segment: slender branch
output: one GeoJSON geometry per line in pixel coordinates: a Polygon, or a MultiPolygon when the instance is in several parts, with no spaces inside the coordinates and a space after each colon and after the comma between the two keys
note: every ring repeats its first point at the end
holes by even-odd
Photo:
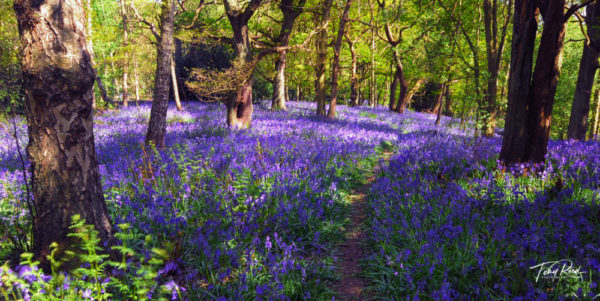
{"type": "Polygon", "coordinates": [[[135,6],[132,1],[128,3],[130,4],[130,6],[132,9],[137,20],[147,25],[157,40],[157,41],[160,40],[160,35],[158,32],[154,23],[150,22],[146,19],[140,14],[135,6]]]}
{"type": "MultiPolygon", "coordinates": [[[[181,26],[181,28],[185,29],[189,29],[193,27],[195,23],[198,18],[200,11],[204,8],[205,4],[206,4],[204,0],[201,0],[198,6],[195,11],[195,14],[190,24],[185,26],[181,26]]],[[[209,3],[207,4],[210,4],[215,3],[213,2],[209,3]]],[[[184,10],[186,9],[182,7],[184,10]]]]}
{"type": "Polygon", "coordinates": [[[564,20],[565,22],[576,12],[581,8],[584,7],[593,2],[597,0],[588,0],[579,4],[572,5],[567,11],[565,14],[565,18],[564,20]]]}
{"type": "Polygon", "coordinates": [[[584,19],[579,12],[575,12],[574,14],[578,20],[579,25],[581,32],[584,36],[585,38],[586,46],[589,46],[591,42],[591,39],[585,30],[583,23],[584,23],[584,19]]]}

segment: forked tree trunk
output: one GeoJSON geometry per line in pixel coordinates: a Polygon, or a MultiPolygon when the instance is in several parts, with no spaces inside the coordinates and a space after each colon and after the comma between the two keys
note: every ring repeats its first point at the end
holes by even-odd
{"type": "Polygon", "coordinates": [[[508,104],[502,148],[500,156],[500,160],[507,164],[526,162],[544,162],[550,130],[553,103],[560,70],[560,61],[565,33],[565,1],[546,1],[544,6],[540,8],[544,22],[544,26],[536,60],[535,69],[532,75],[533,55],[535,45],[537,25],[537,7],[535,1],[516,0],[515,7],[513,34],[513,42],[509,83],[508,104]]]}
{"type": "Polygon", "coordinates": [[[398,98],[398,103],[395,111],[400,114],[403,114],[414,95],[419,89],[421,85],[425,82],[425,78],[418,79],[413,85],[413,86],[409,91],[409,83],[404,77],[403,72],[400,79],[400,94],[398,98]]]}
{"type": "MultiPolygon", "coordinates": [[[[279,35],[276,40],[277,45],[284,47],[289,45],[289,42],[294,25],[297,18],[303,11],[306,0],[300,0],[294,3],[294,0],[282,0],[279,6],[279,8],[283,15],[283,19],[279,35]]],[[[277,73],[273,85],[273,96],[271,109],[272,111],[287,110],[286,103],[289,99],[287,92],[288,91],[286,77],[285,73],[287,60],[287,53],[285,50],[279,53],[279,56],[275,62],[275,68],[277,73]]]]}
{"type": "Polygon", "coordinates": [[[548,1],[547,7],[541,10],[544,22],[544,27],[541,38],[534,71],[532,76],[532,80],[530,110],[530,140],[529,151],[525,160],[532,162],[544,162],[550,133],[552,111],[561,65],[561,58],[566,30],[565,9],[565,0],[556,0],[554,1],[548,1]]]}
{"type": "MultiPolygon", "coordinates": [[[[260,6],[262,0],[252,0],[250,4],[244,9],[239,1],[229,0],[223,1],[226,14],[233,31],[233,47],[236,55],[241,62],[252,63],[252,56],[250,40],[248,29],[248,23],[251,17],[260,6]]],[[[227,111],[227,123],[230,127],[239,128],[245,128],[249,127],[252,119],[253,108],[252,101],[252,85],[253,81],[250,74],[250,76],[225,103],[227,111]]]]}
{"type": "Polygon", "coordinates": [[[169,91],[169,79],[172,55],[174,26],[174,4],[173,0],[164,0],[161,5],[160,28],[160,34],[158,38],[157,53],[157,64],[155,76],[155,83],[154,92],[148,128],[145,140],[147,144],[153,143],[159,150],[165,147],[164,142],[167,125],[166,119],[167,115],[169,91]]]}
{"type": "Polygon", "coordinates": [[[334,58],[332,66],[332,74],[331,85],[332,83],[331,97],[329,109],[327,116],[329,118],[335,118],[336,112],[337,99],[338,89],[338,80],[340,65],[340,57],[341,47],[345,31],[345,27],[347,22],[350,8],[352,4],[352,0],[347,0],[342,14],[342,17],[339,24],[337,36],[334,45],[334,58]]]}
{"type": "MultiPolygon", "coordinates": [[[[227,106],[228,116],[227,124],[235,128],[245,128],[250,126],[253,111],[252,98],[252,80],[250,79],[239,88],[227,106]]],[[[234,31],[234,39],[236,54],[240,59],[246,62],[250,62],[252,58],[248,33],[248,28],[247,21],[243,22],[242,18],[238,16],[239,17],[230,17],[230,21],[234,31]]]]}
{"type": "Polygon", "coordinates": [[[594,79],[598,65],[598,61],[600,49],[600,19],[600,1],[596,1],[595,3],[588,5],[585,18],[587,27],[587,33],[590,41],[585,41],[583,52],[580,62],[580,66],[578,76],[571,112],[567,136],[570,139],[585,140],[588,127],[588,119],[590,108],[591,91],[593,87],[594,79]]]}
{"type": "Polygon", "coordinates": [[[78,214],[99,231],[99,236],[104,242],[112,243],[112,227],[103,195],[96,158],[93,131],[92,92],[95,76],[86,40],[85,16],[82,0],[51,0],[39,1],[15,0],[14,6],[21,36],[23,85],[29,140],[27,152],[31,164],[33,199],[35,211],[33,225],[33,250],[38,259],[45,260],[50,243],[57,242],[61,248],[68,247],[75,239],[67,237],[72,216],[78,214]]]}

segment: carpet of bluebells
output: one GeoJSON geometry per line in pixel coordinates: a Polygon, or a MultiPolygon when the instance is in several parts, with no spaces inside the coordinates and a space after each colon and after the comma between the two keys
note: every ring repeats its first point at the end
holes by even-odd
{"type": "MultiPolygon", "coordinates": [[[[215,104],[187,103],[183,112],[169,109],[166,150],[160,152],[142,145],[150,108],[146,105],[101,113],[95,119],[95,138],[105,196],[120,244],[112,247],[123,259],[115,261],[105,257],[93,229],[80,220],[73,220],[73,235],[81,240],[78,262],[83,264],[70,272],[42,273],[29,254],[14,256],[27,250],[30,229],[22,167],[10,130],[14,130],[10,121],[0,138],[0,259],[11,261],[0,268],[0,293],[5,299],[46,300],[114,299],[331,300],[335,295],[331,288],[338,278],[336,253],[349,219],[348,194],[379,164],[368,198],[364,267],[363,275],[374,298],[387,300],[424,299],[534,300],[581,297],[593,299],[600,291],[597,286],[600,269],[600,144],[596,142],[551,141],[546,166],[502,167],[496,162],[502,138],[484,139],[456,130],[457,120],[443,119],[440,127],[433,126],[435,116],[410,112],[399,116],[382,108],[339,108],[338,118],[332,121],[314,116],[315,103],[290,103],[290,112],[271,112],[258,105],[251,129],[231,131],[224,124],[224,107],[215,104]],[[554,278],[542,273],[553,261],[559,261],[548,270],[573,266],[554,278]],[[392,152],[388,163],[381,154],[392,152]]],[[[21,146],[26,144],[26,128],[22,120],[14,121],[21,146]]]]}
{"type": "Polygon", "coordinates": [[[496,161],[501,147],[501,138],[483,139],[467,139],[441,132],[415,132],[399,137],[397,152],[371,188],[368,236],[371,252],[367,260],[367,277],[372,281],[374,290],[390,299],[433,299],[506,300],[593,299],[600,293],[597,276],[600,270],[600,142],[551,141],[545,167],[523,165],[504,168],[496,161]]]}

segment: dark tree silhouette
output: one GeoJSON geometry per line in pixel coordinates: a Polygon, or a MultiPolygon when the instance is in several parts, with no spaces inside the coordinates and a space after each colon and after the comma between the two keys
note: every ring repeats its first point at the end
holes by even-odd
{"type": "Polygon", "coordinates": [[[512,52],[509,79],[508,104],[500,160],[507,164],[525,162],[544,163],[550,131],[553,104],[560,71],[560,61],[566,29],[565,25],[568,18],[580,8],[590,3],[589,1],[573,6],[565,12],[565,0],[555,1],[533,1],[517,0],[514,7],[512,52]],[[539,44],[535,67],[533,70],[533,53],[535,46],[538,23],[538,16],[540,12],[543,19],[543,30],[539,44]]]}
{"type": "Polygon", "coordinates": [[[582,56],[580,61],[580,65],[576,87],[571,112],[568,128],[567,136],[571,139],[585,140],[586,133],[588,125],[588,119],[590,108],[591,91],[593,87],[593,83],[596,72],[599,66],[598,61],[600,49],[600,0],[588,6],[586,12],[585,20],[587,27],[587,37],[585,42],[582,56]]]}

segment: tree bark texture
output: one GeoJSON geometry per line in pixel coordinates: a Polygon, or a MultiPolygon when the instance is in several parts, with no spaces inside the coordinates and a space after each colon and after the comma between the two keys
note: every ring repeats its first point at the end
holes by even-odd
{"type": "Polygon", "coordinates": [[[286,102],[287,101],[285,93],[285,73],[287,57],[287,53],[284,51],[279,53],[279,57],[275,60],[276,76],[273,85],[273,96],[271,108],[272,111],[281,111],[279,110],[287,111],[286,102]]]}
{"type": "Polygon", "coordinates": [[[528,155],[526,159],[532,162],[544,162],[550,133],[552,110],[558,81],[560,73],[563,47],[566,30],[565,9],[565,0],[556,0],[552,1],[547,1],[546,8],[540,8],[541,13],[544,21],[544,26],[537,56],[536,63],[532,78],[532,84],[531,93],[529,126],[531,135],[528,155]]]}
{"type": "Polygon", "coordinates": [[[529,99],[529,94],[533,64],[533,56],[537,27],[537,8],[533,1],[521,0],[516,0],[515,4],[513,20],[513,34],[507,99],[508,99],[507,111],[505,119],[505,126],[500,157],[500,159],[507,163],[511,163],[524,162],[528,143],[527,123],[529,99]]]}
{"type": "Polygon", "coordinates": [[[346,2],[338,28],[337,36],[333,47],[334,51],[334,57],[332,65],[331,86],[331,96],[329,110],[327,116],[329,118],[335,118],[336,113],[336,109],[338,89],[338,81],[340,65],[340,56],[341,48],[345,31],[345,27],[347,22],[350,8],[352,4],[352,0],[347,0],[346,2]]]}
{"type": "Polygon", "coordinates": [[[571,139],[585,140],[588,126],[588,119],[590,108],[590,102],[595,75],[598,68],[598,61],[600,49],[600,12],[600,1],[596,1],[595,3],[588,5],[585,18],[587,27],[587,34],[590,40],[584,42],[584,47],[582,56],[580,62],[580,66],[578,76],[571,112],[568,128],[567,137],[571,139]]]}
{"type": "Polygon", "coordinates": [[[169,84],[172,56],[174,25],[174,0],[164,0],[161,5],[160,28],[160,35],[158,36],[157,53],[157,64],[155,76],[155,81],[154,92],[149,122],[145,142],[148,144],[153,143],[159,150],[165,147],[164,142],[167,125],[166,119],[167,115],[169,91],[169,84]]]}
{"type": "Polygon", "coordinates": [[[535,1],[516,0],[515,5],[511,65],[509,80],[508,105],[500,160],[507,164],[526,162],[544,162],[550,130],[553,103],[561,65],[560,61],[565,33],[565,1],[542,1],[540,8],[535,1]],[[538,51],[535,67],[532,75],[533,59],[533,53],[535,46],[538,9],[542,14],[544,25],[538,51]]]}
{"type": "Polygon", "coordinates": [[[67,237],[72,216],[78,214],[99,231],[99,237],[108,243],[112,243],[112,227],[102,192],[94,145],[93,126],[92,93],[95,76],[86,40],[85,16],[82,0],[53,0],[37,1],[15,0],[14,7],[21,35],[23,84],[29,139],[27,153],[31,164],[33,199],[35,210],[33,225],[33,250],[39,259],[45,260],[50,243],[58,242],[60,247],[68,247],[73,239],[67,237]]]}

